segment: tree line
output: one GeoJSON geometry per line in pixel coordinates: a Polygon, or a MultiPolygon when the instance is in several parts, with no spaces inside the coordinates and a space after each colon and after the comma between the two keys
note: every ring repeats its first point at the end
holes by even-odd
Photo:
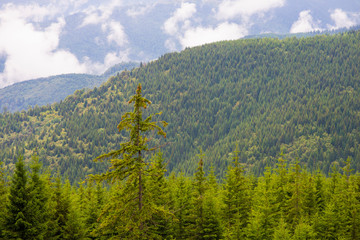
{"type": "MultiPolygon", "coordinates": [[[[140,81],[143,85],[143,95],[155,102],[149,113],[162,112],[162,119],[170,124],[166,131],[169,144],[162,150],[166,159],[171,159],[167,166],[169,170],[193,175],[197,166],[197,150],[202,148],[218,177],[225,177],[227,167],[231,161],[229,154],[239,145],[239,158],[254,175],[260,176],[268,165],[275,166],[279,153],[283,152],[291,164],[298,161],[309,170],[319,169],[326,174],[330,173],[333,162],[338,162],[342,168],[348,156],[352,157],[351,168],[360,170],[360,119],[358,115],[360,107],[360,47],[360,31],[353,31],[334,35],[321,35],[307,38],[263,39],[247,39],[219,42],[164,55],[157,60],[118,74],[99,87],[91,90],[79,90],[59,103],[42,107],[35,107],[21,112],[0,114],[0,156],[7,168],[12,169],[19,153],[29,160],[36,148],[42,165],[65,174],[73,184],[89,174],[102,172],[108,168],[107,164],[95,164],[92,159],[117,147],[119,142],[126,138],[126,133],[119,133],[116,128],[123,113],[129,111],[128,101],[140,81]]],[[[158,145],[162,145],[164,140],[155,136],[158,145]]],[[[210,163],[204,167],[209,172],[210,163]]]]}
{"type": "Polygon", "coordinates": [[[129,102],[134,104],[134,110],[123,115],[118,127],[119,131],[125,129],[128,135],[127,141],[122,142],[119,149],[99,156],[96,161],[109,161],[109,169],[104,173],[88,175],[86,181],[72,185],[59,174],[52,175],[48,172],[42,172],[38,155],[33,155],[28,168],[22,156],[18,158],[10,181],[6,181],[6,170],[2,167],[0,173],[0,237],[4,239],[358,239],[360,235],[360,175],[352,173],[350,157],[342,168],[333,163],[329,176],[324,175],[319,170],[310,172],[298,162],[290,164],[281,153],[275,167],[268,167],[261,177],[245,171],[244,164],[240,162],[241,149],[237,149],[230,154],[232,160],[223,178],[218,178],[212,166],[208,172],[204,167],[209,162],[201,150],[197,157],[197,166],[192,177],[172,172],[165,176],[167,160],[157,146],[151,146],[148,132],[153,130],[163,137],[167,136],[163,129],[168,123],[152,121],[154,114],[143,117],[143,111],[152,103],[141,95],[141,84],[136,93],[129,102]]]}

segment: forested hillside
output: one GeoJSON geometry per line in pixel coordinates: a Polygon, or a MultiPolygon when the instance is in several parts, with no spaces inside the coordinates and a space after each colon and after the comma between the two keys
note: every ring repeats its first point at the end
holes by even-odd
{"type": "Polygon", "coordinates": [[[169,170],[182,170],[190,175],[195,171],[197,163],[196,155],[202,148],[206,170],[212,164],[218,176],[223,177],[231,158],[230,154],[238,145],[240,161],[245,164],[245,168],[257,175],[263,173],[266,166],[274,166],[281,151],[289,162],[299,161],[301,166],[310,170],[318,169],[328,173],[332,163],[337,162],[341,167],[349,156],[352,160],[352,168],[360,170],[359,130],[360,122],[360,72],[360,32],[355,31],[331,36],[322,35],[308,38],[264,39],[254,39],[220,42],[164,55],[160,59],[141,66],[131,71],[123,72],[112,78],[100,87],[90,91],[81,90],[54,105],[11,114],[7,113],[0,115],[0,157],[10,169],[19,152],[28,159],[36,148],[43,166],[59,170],[73,181],[104,168],[104,164],[94,163],[92,159],[117,147],[127,136],[117,131],[116,127],[123,113],[129,110],[128,101],[138,83],[142,83],[144,96],[153,102],[148,112],[162,112],[161,119],[168,122],[166,142],[154,136],[154,144],[163,146],[164,158],[169,170]]]}
{"type": "Polygon", "coordinates": [[[117,129],[129,134],[128,138],[121,143],[120,147],[97,157],[94,161],[108,161],[111,167],[98,174],[89,174],[85,181],[72,185],[57,173],[51,177],[50,173],[41,167],[37,153],[33,154],[29,164],[25,164],[22,155],[18,158],[11,178],[7,182],[6,173],[0,161],[0,239],[15,239],[19,240],[38,239],[132,239],[176,239],[213,240],[226,239],[230,240],[249,239],[255,240],[358,239],[360,235],[360,175],[352,175],[351,158],[347,159],[342,169],[336,163],[331,167],[330,178],[317,171],[311,174],[297,162],[290,165],[281,153],[274,168],[268,167],[260,178],[244,171],[244,164],[239,163],[239,149],[231,153],[231,162],[226,170],[226,175],[218,182],[213,168],[208,172],[203,169],[207,162],[201,151],[197,156],[197,167],[192,177],[173,173],[166,177],[166,163],[162,153],[158,147],[150,147],[153,140],[147,133],[153,131],[166,139],[166,122],[153,119],[160,114],[143,115],[152,103],[142,95],[142,85],[138,84],[136,92],[129,100],[129,104],[133,105],[133,111],[123,113],[117,129]]]}

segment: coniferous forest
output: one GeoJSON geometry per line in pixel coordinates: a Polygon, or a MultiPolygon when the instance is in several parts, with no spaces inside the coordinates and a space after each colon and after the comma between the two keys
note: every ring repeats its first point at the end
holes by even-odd
{"type": "Polygon", "coordinates": [[[0,226],[2,239],[360,239],[360,154],[359,150],[360,68],[360,32],[353,31],[330,36],[325,35],[307,38],[265,39],[254,39],[220,42],[164,55],[159,59],[113,77],[100,87],[90,91],[80,90],[59,103],[15,113],[4,112],[0,117],[0,158],[2,162],[0,174],[0,226]]]}

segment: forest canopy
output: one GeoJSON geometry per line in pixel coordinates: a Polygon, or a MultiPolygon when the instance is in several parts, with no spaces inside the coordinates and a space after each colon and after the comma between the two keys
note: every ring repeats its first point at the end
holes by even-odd
{"type": "MultiPolygon", "coordinates": [[[[359,127],[360,91],[359,86],[360,52],[360,34],[358,30],[329,36],[325,35],[305,38],[267,39],[249,39],[220,42],[187,49],[179,53],[170,53],[131,71],[125,71],[111,78],[101,86],[92,90],[78,90],[63,101],[49,106],[32,108],[27,111],[12,113],[7,112],[0,115],[0,156],[7,169],[14,169],[17,157],[21,154],[29,160],[36,149],[43,167],[54,170],[59,169],[60,173],[75,182],[89,174],[98,173],[108,168],[106,164],[96,164],[92,160],[98,156],[117,148],[122,141],[128,137],[125,133],[119,133],[116,127],[124,113],[129,111],[128,101],[138,83],[142,83],[144,96],[154,103],[148,114],[162,112],[162,120],[168,122],[166,144],[162,151],[168,170],[192,175],[196,170],[198,149],[203,150],[209,164],[204,165],[206,171],[213,165],[216,175],[220,178],[224,177],[236,146],[239,150],[239,161],[244,164],[245,170],[257,176],[262,175],[267,166],[275,166],[281,151],[291,164],[297,160],[302,167],[314,172],[318,169],[329,175],[332,163],[344,168],[347,157],[352,158],[351,167],[357,172],[360,168],[359,127]]],[[[153,145],[163,145],[165,140],[154,136],[153,145]]]]}

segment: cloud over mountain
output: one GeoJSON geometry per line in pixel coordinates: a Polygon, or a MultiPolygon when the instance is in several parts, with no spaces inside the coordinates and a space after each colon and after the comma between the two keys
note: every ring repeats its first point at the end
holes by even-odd
{"type": "Polygon", "coordinates": [[[314,4],[312,0],[189,0],[179,1],[157,0],[105,0],[101,1],[91,0],[64,0],[60,1],[30,0],[1,0],[0,8],[0,88],[17,82],[35,78],[64,73],[87,73],[100,74],[113,64],[123,61],[148,61],[156,58],[169,51],[174,51],[215,41],[237,39],[245,36],[271,32],[278,33],[292,33],[347,28],[360,24],[360,2],[355,0],[330,1],[314,4]]]}

